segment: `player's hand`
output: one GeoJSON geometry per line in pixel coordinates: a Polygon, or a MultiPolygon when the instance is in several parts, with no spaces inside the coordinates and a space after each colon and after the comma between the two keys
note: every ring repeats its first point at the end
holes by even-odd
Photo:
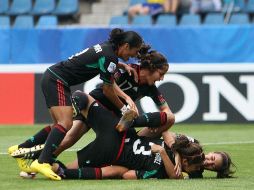
{"type": "Polygon", "coordinates": [[[155,144],[154,143],[151,147],[152,154],[153,153],[160,153],[165,150],[162,146],[155,144]]]}
{"type": "Polygon", "coordinates": [[[149,129],[151,133],[157,133],[158,129],[159,128],[147,128],[149,129]]]}
{"type": "Polygon", "coordinates": [[[129,107],[131,109],[137,112],[138,116],[139,114],[138,109],[136,105],[132,99],[128,96],[125,100],[129,107]]]}
{"type": "Polygon", "coordinates": [[[174,169],[175,173],[178,177],[181,176],[182,170],[181,162],[181,158],[178,152],[174,152],[175,156],[175,165],[174,169]]]}
{"type": "Polygon", "coordinates": [[[133,76],[133,77],[136,83],[137,81],[138,83],[138,75],[135,69],[126,64],[125,69],[128,73],[130,75],[128,76],[133,76]]]}

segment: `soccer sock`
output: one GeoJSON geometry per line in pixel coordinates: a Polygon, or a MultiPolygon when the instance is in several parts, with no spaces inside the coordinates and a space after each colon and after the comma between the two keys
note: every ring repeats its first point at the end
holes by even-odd
{"type": "Polygon", "coordinates": [[[164,112],[154,112],[152,113],[145,113],[138,117],[134,119],[134,121],[132,125],[132,127],[146,127],[146,126],[150,128],[157,128],[166,124],[167,120],[167,114],[164,112]]]}
{"type": "Polygon", "coordinates": [[[102,179],[102,173],[101,168],[83,167],[85,168],[73,169],[64,169],[64,178],[67,179],[88,179],[86,180],[93,179],[102,179]]]}
{"type": "Polygon", "coordinates": [[[44,144],[51,130],[51,127],[49,126],[47,126],[41,130],[33,136],[28,139],[23,143],[18,146],[20,148],[29,148],[35,146],[35,145],[44,144]]]}
{"type": "Polygon", "coordinates": [[[64,127],[58,124],[56,124],[51,131],[47,138],[45,146],[38,160],[39,163],[50,163],[50,164],[54,161],[53,154],[53,153],[57,148],[65,136],[67,131],[66,130],[64,127]]]}

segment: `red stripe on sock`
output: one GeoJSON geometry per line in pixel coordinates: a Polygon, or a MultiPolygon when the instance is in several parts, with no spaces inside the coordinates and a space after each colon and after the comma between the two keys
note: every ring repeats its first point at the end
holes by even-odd
{"type": "Polygon", "coordinates": [[[102,177],[102,173],[100,168],[95,168],[95,171],[96,179],[101,179],[102,177]]]}
{"type": "Polygon", "coordinates": [[[50,126],[47,126],[43,129],[48,133],[50,133],[51,129],[51,127],[50,126]]]}
{"type": "Polygon", "coordinates": [[[62,132],[62,133],[66,133],[67,131],[64,127],[59,124],[56,124],[55,127],[56,128],[62,132]]]}

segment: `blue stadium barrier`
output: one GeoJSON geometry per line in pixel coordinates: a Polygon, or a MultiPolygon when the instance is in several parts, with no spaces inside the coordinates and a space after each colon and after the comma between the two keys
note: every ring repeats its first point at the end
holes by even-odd
{"type": "Polygon", "coordinates": [[[3,63],[10,63],[11,60],[10,53],[11,40],[10,29],[0,29],[0,64],[3,63]]]}
{"type": "MultiPolygon", "coordinates": [[[[254,25],[229,25],[225,26],[219,25],[195,27],[188,26],[184,27],[126,27],[125,30],[134,30],[141,34],[147,44],[152,44],[152,48],[162,52],[168,59],[169,63],[225,63],[254,62],[254,47],[252,42],[254,38],[254,25]]],[[[83,49],[106,40],[112,28],[108,27],[104,28],[70,28],[48,29],[0,29],[0,63],[52,63],[66,59],[71,55],[77,53],[83,49]]]]}

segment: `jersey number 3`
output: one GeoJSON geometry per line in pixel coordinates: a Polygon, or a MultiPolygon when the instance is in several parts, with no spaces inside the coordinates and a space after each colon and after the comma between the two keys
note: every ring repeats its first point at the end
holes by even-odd
{"type": "Polygon", "coordinates": [[[138,139],[133,143],[133,150],[134,154],[150,155],[151,155],[151,146],[155,143],[149,142],[149,150],[145,150],[145,146],[140,146],[139,148],[140,143],[141,145],[141,141],[142,140],[138,139]]]}

